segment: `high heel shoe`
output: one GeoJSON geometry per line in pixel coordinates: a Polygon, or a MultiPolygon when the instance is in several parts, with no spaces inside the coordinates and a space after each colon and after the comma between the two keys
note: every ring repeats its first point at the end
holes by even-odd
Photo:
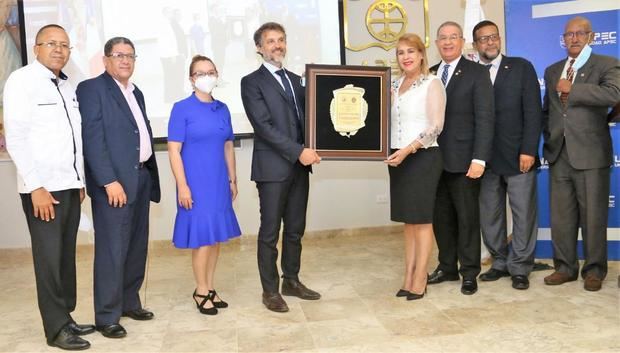
{"type": "Polygon", "coordinates": [[[426,285],[424,291],[420,294],[415,293],[410,291],[406,298],[408,301],[413,300],[417,300],[423,298],[427,291],[427,288],[426,285]]]}
{"type": "Polygon", "coordinates": [[[409,293],[410,295],[410,292],[404,289],[399,289],[395,296],[398,297],[404,297],[408,296],[409,293]]]}
{"type": "Polygon", "coordinates": [[[214,307],[219,309],[222,308],[226,308],[228,307],[228,303],[222,300],[219,296],[215,290],[209,290],[209,294],[211,295],[212,299],[214,299],[217,297],[218,300],[219,298],[219,301],[212,300],[214,307]]]}
{"type": "Polygon", "coordinates": [[[197,289],[196,289],[193,294],[193,298],[199,311],[201,314],[212,315],[216,315],[218,312],[217,307],[216,309],[215,304],[213,301],[213,296],[211,292],[207,295],[203,295],[197,294],[197,289]],[[213,307],[207,308],[203,306],[209,301],[211,301],[213,307]],[[198,298],[203,299],[200,303],[195,299],[198,298]]]}

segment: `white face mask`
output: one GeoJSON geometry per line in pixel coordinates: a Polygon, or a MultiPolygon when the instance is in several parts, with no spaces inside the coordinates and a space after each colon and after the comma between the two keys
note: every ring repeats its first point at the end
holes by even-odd
{"type": "Polygon", "coordinates": [[[217,86],[217,77],[213,76],[211,76],[205,75],[207,76],[200,77],[195,80],[194,84],[195,88],[201,91],[201,92],[210,94],[214,88],[215,87],[217,86]]]}

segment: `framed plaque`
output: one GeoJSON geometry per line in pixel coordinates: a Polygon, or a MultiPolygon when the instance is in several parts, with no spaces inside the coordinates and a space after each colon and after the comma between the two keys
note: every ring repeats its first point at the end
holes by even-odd
{"type": "Polygon", "coordinates": [[[390,67],[350,66],[307,64],[306,69],[306,128],[305,138],[306,146],[315,149],[324,160],[385,160],[389,154],[390,67]]]}

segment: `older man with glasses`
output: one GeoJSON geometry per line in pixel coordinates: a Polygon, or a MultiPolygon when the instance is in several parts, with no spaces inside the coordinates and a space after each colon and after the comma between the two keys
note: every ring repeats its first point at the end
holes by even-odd
{"type": "Polygon", "coordinates": [[[62,71],[69,59],[71,47],[67,34],[61,26],[50,24],[41,28],[35,38],[34,52],[36,59],[30,64],[13,72],[6,82],[3,99],[7,146],[17,170],[18,188],[30,233],[38,302],[48,345],[68,350],[80,350],[90,348],[90,343],[77,336],[94,332],[93,325],[77,325],[71,315],[76,306],[76,266],[75,262],[76,240],[80,215],[80,205],[84,198],[84,174],[80,125],[81,118],[73,88],[62,71]]]}
{"type": "Polygon", "coordinates": [[[478,51],[480,63],[487,68],[494,87],[495,111],[495,125],[492,154],[481,182],[480,200],[480,221],[483,240],[494,260],[491,269],[479,276],[482,281],[494,281],[511,275],[512,288],[523,290],[529,288],[529,275],[533,268],[538,226],[537,221],[537,196],[536,169],[540,164],[537,154],[542,126],[542,118],[540,88],[534,67],[530,62],[522,58],[501,55],[501,39],[497,25],[485,19],[473,28],[474,47],[478,51]],[[512,243],[507,243],[507,228],[506,199],[508,195],[513,224],[512,243]]]}
{"type": "Polygon", "coordinates": [[[589,44],[593,38],[591,22],[583,17],[574,17],[567,22],[563,36],[568,57],[548,67],[544,75],[546,88],[543,109],[544,156],[550,163],[550,177],[551,235],[554,251],[554,262],[555,272],[543,279],[546,285],[557,285],[577,280],[579,273],[577,250],[578,229],[581,228],[585,261],[581,269],[581,275],[584,279],[584,289],[598,292],[607,273],[607,230],[611,167],[613,157],[611,136],[607,119],[609,109],[620,101],[620,71],[618,58],[594,54],[589,44]]]}
{"type": "Polygon", "coordinates": [[[153,313],[142,308],[139,291],[144,279],[148,243],[149,201],[160,202],[160,192],[157,165],[153,148],[152,133],[146,111],[143,93],[130,80],[134,70],[136,58],[134,45],[128,38],[116,37],[107,41],[104,47],[104,58],[105,72],[97,77],[78,84],[77,95],[83,120],[82,131],[83,138],[87,192],[91,196],[95,234],[94,284],[95,323],[97,329],[107,338],[120,338],[126,336],[126,330],[119,324],[120,316],[127,316],[135,320],[149,320],[154,317],[153,313]]]}

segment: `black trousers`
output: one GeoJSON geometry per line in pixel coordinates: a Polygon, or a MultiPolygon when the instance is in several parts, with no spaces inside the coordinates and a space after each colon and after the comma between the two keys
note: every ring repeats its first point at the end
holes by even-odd
{"type": "Polygon", "coordinates": [[[277,245],[279,238],[280,227],[283,223],[281,267],[284,278],[298,280],[302,247],[301,240],[305,230],[309,185],[309,177],[307,169],[297,162],[289,179],[282,182],[257,182],[260,205],[260,218],[261,222],[258,237],[258,247],[257,252],[258,264],[262,287],[265,292],[279,292],[279,276],[276,263],[278,255],[277,245]]]}
{"type": "Polygon", "coordinates": [[[54,205],[55,213],[55,218],[47,222],[34,217],[31,194],[20,194],[31,238],[33,260],[36,283],[38,304],[43,323],[45,335],[48,341],[53,340],[61,329],[67,324],[73,321],[70,314],[76,308],[76,267],[75,262],[76,240],[80,217],[80,201],[78,188],[50,193],[60,204],[54,205]]]}
{"type": "Polygon", "coordinates": [[[460,273],[463,278],[475,278],[481,271],[480,260],[481,243],[479,205],[480,179],[473,179],[466,177],[464,173],[452,173],[443,171],[438,185],[433,224],[434,230],[439,252],[439,262],[438,269],[450,274],[460,273]],[[460,262],[460,269],[457,267],[460,262]]]}
{"type": "Polygon", "coordinates": [[[91,192],[92,198],[93,221],[95,232],[94,287],[95,325],[104,325],[118,323],[122,312],[137,309],[142,307],[139,294],[144,278],[147,256],[151,179],[148,169],[142,168],[139,173],[138,191],[134,202],[119,208],[110,207],[104,188],[91,192]]]}

